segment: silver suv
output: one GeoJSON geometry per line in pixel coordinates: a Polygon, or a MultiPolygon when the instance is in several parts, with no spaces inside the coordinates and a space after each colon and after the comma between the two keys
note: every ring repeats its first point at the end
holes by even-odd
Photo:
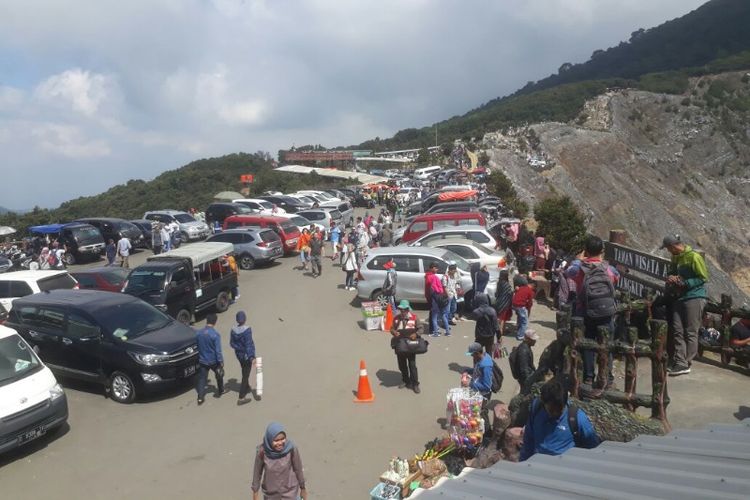
{"type": "Polygon", "coordinates": [[[229,229],[213,235],[205,241],[212,242],[224,242],[233,243],[234,251],[239,267],[244,270],[252,269],[261,264],[267,264],[283,256],[283,246],[280,238],[274,230],[263,228],[245,228],[241,229],[229,229]]]}
{"type": "Polygon", "coordinates": [[[182,241],[187,242],[193,240],[201,240],[210,235],[209,227],[203,222],[197,221],[190,213],[175,210],[165,209],[145,212],[143,219],[160,222],[167,225],[175,221],[179,226],[182,241]]]}

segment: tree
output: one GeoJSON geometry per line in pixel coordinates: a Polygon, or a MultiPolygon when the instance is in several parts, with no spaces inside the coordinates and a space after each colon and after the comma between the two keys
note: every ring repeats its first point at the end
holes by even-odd
{"type": "Polygon", "coordinates": [[[492,175],[489,176],[486,181],[488,193],[500,198],[506,208],[512,211],[513,215],[519,218],[524,218],[528,213],[528,204],[520,199],[510,179],[503,173],[499,171],[493,171],[492,175]]]}
{"type": "Polygon", "coordinates": [[[486,151],[483,151],[479,153],[478,158],[478,162],[479,166],[486,166],[488,165],[490,160],[489,156],[486,151]]]}
{"type": "Polygon", "coordinates": [[[429,152],[427,148],[421,148],[418,154],[417,161],[416,160],[417,165],[425,166],[430,165],[431,161],[431,157],[429,152]]]}
{"type": "Polygon", "coordinates": [[[562,74],[567,72],[571,70],[573,66],[573,64],[569,62],[565,62],[560,66],[558,70],[558,74],[562,74]]]}
{"type": "Polygon", "coordinates": [[[574,252],[580,249],[586,234],[586,229],[584,215],[568,196],[558,196],[542,200],[535,206],[534,215],[538,223],[537,235],[545,237],[545,241],[552,247],[570,252],[574,252]]]}

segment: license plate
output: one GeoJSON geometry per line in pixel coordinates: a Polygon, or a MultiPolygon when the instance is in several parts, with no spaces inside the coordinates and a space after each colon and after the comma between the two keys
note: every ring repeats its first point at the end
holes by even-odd
{"type": "Polygon", "coordinates": [[[41,426],[29,431],[24,433],[19,436],[19,444],[28,442],[40,437],[46,433],[45,427],[41,426]]]}
{"type": "Polygon", "coordinates": [[[189,366],[184,369],[184,373],[183,375],[184,377],[188,377],[196,373],[196,365],[192,365],[190,366],[189,366]]]}

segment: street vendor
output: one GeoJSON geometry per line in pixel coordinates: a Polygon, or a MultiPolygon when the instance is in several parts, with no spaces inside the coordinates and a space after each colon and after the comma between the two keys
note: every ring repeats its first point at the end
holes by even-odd
{"type": "Polygon", "coordinates": [[[421,327],[419,319],[413,312],[408,300],[401,300],[397,306],[398,314],[394,319],[390,332],[392,336],[391,341],[391,346],[396,354],[399,369],[402,376],[402,382],[398,387],[412,389],[417,395],[421,392],[419,386],[418,373],[416,365],[416,354],[412,353],[408,354],[401,354],[396,351],[396,347],[401,338],[406,338],[416,341],[421,327]]]}
{"type": "Polygon", "coordinates": [[[490,424],[488,410],[488,404],[490,400],[492,392],[493,361],[490,353],[485,353],[482,345],[477,342],[473,342],[468,346],[466,355],[472,357],[474,364],[473,371],[471,375],[467,372],[462,375],[461,384],[464,387],[468,387],[478,392],[482,395],[483,399],[481,415],[485,422],[485,435],[490,435],[490,424]]]}

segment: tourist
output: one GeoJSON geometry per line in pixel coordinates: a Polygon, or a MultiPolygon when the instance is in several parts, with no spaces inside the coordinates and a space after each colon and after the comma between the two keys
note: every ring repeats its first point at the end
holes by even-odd
{"type": "Polygon", "coordinates": [[[492,354],[495,342],[500,343],[501,339],[496,310],[489,305],[489,298],[485,293],[480,293],[474,297],[475,308],[472,313],[475,320],[475,342],[483,346],[486,352],[492,354]]]}
{"type": "Polygon", "coordinates": [[[521,276],[517,276],[514,280],[515,290],[511,301],[512,309],[516,313],[517,323],[516,340],[522,341],[528,324],[534,297],[534,292],[532,288],[528,283],[525,277],[521,276]]]}
{"type": "Polygon", "coordinates": [[[473,361],[473,370],[470,376],[468,372],[462,375],[461,384],[464,387],[468,387],[478,392],[482,395],[483,399],[481,410],[481,415],[485,423],[485,435],[490,435],[490,424],[488,412],[488,404],[490,400],[492,392],[493,369],[494,363],[490,353],[484,351],[482,345],[477,342],[473,342],[468,346],[466,355],[472,357],[473,361]]]}
{"type": "Polygon", "coordinates": [[[359,267],[355,248],[353,244],[348,243],[346,247],[344,260],[342,268],[346,274],[345,283],[345,290],[355,290],[354,283],[354,276],[359,267]]]}
{"type": "Polygon", "coordinates": [[[113,266],[116,260],[117,248],[113,239],[111,237],[107,243],[105,250],[106,257],[107,261],[107,266],[113,266]]]}
{"type": "Polygon", "coordinates": [[[537,453],[549,455],[560,455],[572,447],[593,448],[599,444],[600,440],[590,420],[583,411],[568,404],[568,393],[564,386],[555,378],[542,385],[540,396],[532,401],[530,412],[523,434],[523,443],[520,454],[520,460],[524,461],[537,453]]]}
{"type": "Polygon", "coordinates": [[[458,308],[458,297],[463,295],[460,279],[460,275],[458,272],[456,263],[450,263],[447,270],[442,279],[442,285],[449,299],[448,312],[449,321],[451,325],[457,325],[456,316],[458,308]]]}
{"type": "Polygon", "coordinates": [[[399,313],[394,319],[390,332],[392,336],[391,341],[391,346],[396,354],[398,366],[402,377],[402,382],[398,387],[411,389],[418,394],[420,393],[418,374],[416,363],[416,354],[412,353],[408,354],[400,353],[396,350],[397,346],[401,339],[406,338],[410,340],[417,340],[418,333],[421,329],[421,325],[419,319],[413,312],[408,300],[401,300],[398,306],[399,313]]]}
{"type": "Polygon", "coordinates": [[[439,337],[439,320],[442,319],[445,329],[445,336],[450,336],[450,321],[448,315],[449,300],[441,281],[437,274],[438,266],[436,262],[432,262],[429,266],[428,272],[425,273],[425,282],[426,298],[430,306],[430,335],[433,337],[439,337]]]}
{"type": "Polygon", "coordinates": [[[505,334],[505,323],[512,318],[513,309],[512,308],[513,288],[509,281],[509,271],[505,269],[500,271],[495,294],[495,309],[499,323],[499,328],[501,337],[505,334]]]}
{"type": "Polygon", "coordinates": [[[312,274],[313,277],[319,277],[322,273],[322,259],[324,252],[324,243],[319,232],[313,234],[309,244],[310,251],[309,249],[312,274]]]}
{"type": "Polygon", "coordinates": [[[209,313],[206,317],[206,326],[197,332],[196,336],[198,351],[198,372],[196,388],[198,405],[202,405],[204,401],[208,374],[209,370],[213,371],[217,382],[217,390],[214,395],[217,399],[227,392],[223,384],[224,370],[220,335],[214,328],[217,321],[217,315],[214,313],[209,313]]]}
{"type": "Polygon", "coordinates": [[[384,223],[379,235],[380,246],[384,247],[388,247],[392,245],[393,241],[393,233],[392,224],[389,222],[384,223]]]}
{"type": "Polygon", "coordinates": [[[666,282],[666,295],[674,299],[672,305],[671,327],[673,332],[674,355],[667,370],[670,376],[678,376],[690,373],[691,365],[698,352],[698,331],[701,326],[703,312],[707,299],[706,284],[709,278],[707,268],[703,257],[690,246],[682,242],[679,235],[670,235],[665,237],[661,248],[666,249],[672,255],[666,282]]]}
{"type": "Polygon", "coordinates": [[[38,261],[40,270],[50,270],[50,255],[51,255],[49,247],[45,246],[41,250],[40,255],[38,261]]]}
{"type": "Polygon", "coordinates": [[[532,329],[526,329],[523,341],[514,349],[515,353],[509,358],[509,363],[513,363],[512,374],[519,384],[521,394],[528,394],[531,389],[531,377],[536,370],[534,363],[534,354],[532,348],[540,338],[538,334],[532,329]]]}
{"type": "Polygon", "coordinates": [[[172,247],[172,243],[170,233],[167,227],[163,223],[159,223],[159,228],[162,240],[163,250],[165,252],[171,251],[172,247]]]}
{"type": "Polygon", "coordinates": [[[245,324],[247,319],[245,311],[239,311],[236,315],[236,326],[232,327],[230,334],[230,347],[234,350],[241,368],[241,382],[239,391],[238,406],[248,401],[246,397],[251,390],[249,383],[249,377],[255,357],[255,346],[252,334],[252,329],[245,324]]]}
{"type": "MultiPolygon", "coordinates": [[[[577,292],[575,310],[575,315],[584,317],[584,337],[595,341],[598,337],[598,327],[606,327],[609,331],[609,336],[612,341],[615,330],[614,320],[617,309],[615,297],[615,285],[620,276],[617,270],[602,260],[604,246],[601,238],[591,235],[585,241],[583,258],[572,263],[565,274],[574,280],[577,292]]],[[[593,350],[588,349],[583,352],[584,376],[584,384],[594,384],[595,353],[593,350]]],[[[610,352],[610,371],[608,375],[608,381],[597,380],[596,384],[600,387],[609,387],[613,383],[612,366],[612,356],[610,352]]]]}
{"type": "Polygon", "coordinates": [[[331,219],[329,234],[332,250],[331,260],[333,261],[337,259],[339,254],[339,243],[341,239],[341,228],[331,219]]]}
{"type": "Polygon", "coordinates": [[[398,279],[395,262],[391,259],[382,266],[386,271],[386,276],[382,288],[382,292],[386,299],[391,310],[394,315],[396,314],[395,296],[396,292],[398,279]]]}
{"type": "Polygon", "coordinates": [[[304,271],[307,270],[307,264],[309,256],[308,253],[310,249],[309,245],[311,237],[310,232],[307,228],[303,228],[302,232],[297,242],[297,250],[299,253],[299,257],[302,265],[300,269],[304,271]]]}
{"type": "Polygon", "coordinates": [[[251,488],[253,493],[253,500],[260,500],[259,491],[262,490],[265,500],[294,500],[299,499],[308,500],[301,458],[298,450],[292,441],[288,439],[283,426],[275,421],[267,426],[262,444],[257,447],[251,488]]]}
{"type": "Polygon", "coordinates": [[[163,244],[162,236],[160,228],[160,223],[156,222],[152,222],[151,235],[152,250],[154,255],[160,254],[162,250],[163,244]]]}

